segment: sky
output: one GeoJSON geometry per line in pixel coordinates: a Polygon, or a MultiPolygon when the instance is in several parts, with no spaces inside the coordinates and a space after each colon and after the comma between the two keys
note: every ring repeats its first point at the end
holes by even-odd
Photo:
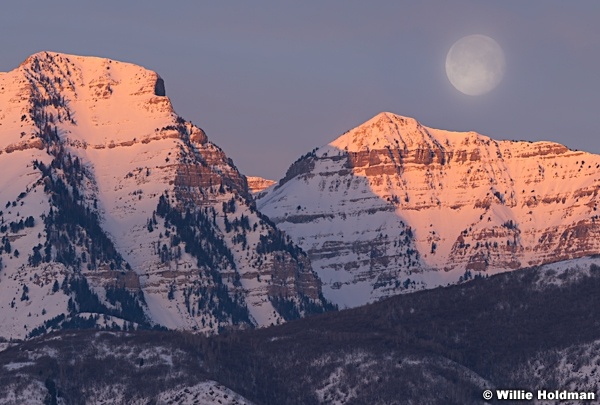
{"type": "Polygon", "coordinates": [[[328,143],[383,110],[415,118],[426,126],[459,131],[475,131],[497,139],[548,140],[562,143],[570,147],[600,154],[600,0],[519,0],[357,1],[237,1],[201,2],[194,0],[133,2],[108,0],[100,2],[61,0],[52,1],[5,0],[0,18],[0,72],[13,70],[29,55],[42,50],[103,57],[135,63],[159,73],[165,81],[166,89],[177,113],[205,130],[210,140],[223,148],[243,174],[280,179],[293,161],[314,148],[328,143]],[[446,77],[444,66],[447,52],[456,40],[471,33],[492,36],[504,49],[507,65],[504,80],[495,90],[481,97],[466,96],[454,89],[446,77]]]}

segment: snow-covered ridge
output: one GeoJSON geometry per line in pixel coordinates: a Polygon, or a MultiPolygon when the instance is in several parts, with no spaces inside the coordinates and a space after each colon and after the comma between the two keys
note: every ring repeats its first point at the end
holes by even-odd
{"type": "MultiPolygon", "coordinates": [[[[510,144],[521,144],[513,152],[518,152],[520,156],[546,154],[553,152],[567,152],[568,148],[560,144],[546,141],[532,142],[504,141],[496,141],[487,136],[472,132],[460,132],[431,128],[423,125],[414,118],[397,115],[389,112],[382,112],[355,128],[350,130],[329,144],[329,145],[338,149],[350,152],[358,152],[368,150],[386,149],[395,146],[402,150],[420,150],[426,148],[434,152],[438,149],[445,154],[450,154],[462,150],[474,150],[473,146],[496,144],[503,146],[510,144]]],[[[446,155],[447,161],[451,160],[446,155]]]]}
{"type": "Polygon", "coordinates": [[[552,142],[497,141],[474,132],[460,133],[428,128],[414,119],[387,113],[382,113],[330,143],[307,154],[292,165],[281,183],[260,196],[258,206],[307,251],[324,284],[325,296],[338,304],[353,306],[395,293],[445,284],[469,277],[592,255],[600,252],[598,200],[600,156],[573,150],[552,142]]]}
{"type": "Polygon", "coordinates": [[[2,246],[0,250],[0,327],[2,337],[23,337],[55,328],[64,322],[94,323],[107,327],[162,327],[212,332],[228,327],[264,326],[283,321],[323,307],[319,283],[304,253],[289,241],[254,207],[245,178],[220,148],[208,140],[203,130],[175,114],[166,93],[164,82],[157,73],[132,64],[100,58],[42,52],[31,56],[16,69],[0,76],[0,194],[3,201],[9,201],[0,214],[2,246]],[[81,295],[96,295],[99,301],[86,301],[81,295]],[[127,316],[127,323],[112,319],[127,316]]]}

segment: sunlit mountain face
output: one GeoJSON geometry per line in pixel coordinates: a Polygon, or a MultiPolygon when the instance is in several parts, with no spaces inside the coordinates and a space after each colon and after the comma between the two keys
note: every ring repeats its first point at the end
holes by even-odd
{"type": "Polygon", "coordinates": [[[305,155],[292,165],[280,183],[259,195],[258,207],[307,252],[324,286],[325,297],[342,306],[356,306],[398,293],[445,285],[495,273],[586,256],[600,252],[600,227],[598,205],[600,155],[570,150],[559,143],[500,141],[472,132],[462,133],[429,128],[412,119],[389,113],[382,113],[331,142],[305,155]]]}
{"type": "Polygon", "coordinates": [[[0,335],[9,339],[33,336],[65,326],[95,325],[105,328],[169,328],[214,333],[225,328],[267,326],[325,310],[320,284],[305,254],[256,209],[244,177],[220,148],[208,140],[203,130],[175,114],[161,78],[156,73],[135,65],[105,59],[43,52],[33,55],[13,71],[0,75],[0,194],[6,203],[2,210],[0,294],[0,335]]]}

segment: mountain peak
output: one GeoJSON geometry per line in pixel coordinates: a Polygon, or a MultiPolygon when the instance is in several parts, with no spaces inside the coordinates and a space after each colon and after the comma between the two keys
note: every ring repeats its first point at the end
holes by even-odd
{"type": "Polygon", "coordinates": [[[127,69],[140,70],[144,70],[148,72],[156,74],[156,73],[139,65],[127,62],[120,61],[104,57],[72,54],[50,51],[40,51],[29,56],[18,66],[25,68],[29,67],[30,68],[40,63],[49,63],[55,65],[62,63],[65,63],[78,66],[87,70],[101,68],[115,64],[127,69]]]}
{"type": "Polygon", "coordinates": [[[39,130],[36,123],[39,117],[30,116],[31,107],[44,103],[51,103],[44,108],[52,124],[57,127],[59,136],[68,141],[107,147],[112,144],[137,141],[158,136],[156,132],[163,132],[164,122],[177,119],[170,101],[166,95],[164,81],[157,73],[137,65],[99,57],[81,56],[52,52],[38,52],[27,58],[18,68],[0,76],[2,111],[14,120],[4,119],[3,124],[5,130],[8,126],[13,131],[7,131],[0,142],[0,150],[20,141],[27,136],[34,137],[39,130]]]}
{"type": "Polygon", "coordinates": [[[397,115],[389,112],[382,112],[355,128],[347,132],[330,144],[330,145],[343,150],[355,152],[364,150],[375,149],[379,149],[385,147],[394,147],[409,148],[416,144],[431,143],[433,139],[426,128],[424,127],[414,118],[397,115]]]}
{"type": "Polygon", "coordinates": [[[384,111],[379,113],[366,122],[377,121],[385,121],[389,122],[400,121],[412,122],[418,125],[418,121],[415,118],[401,115],[391,112],[384,111]]]}
{"type": "MultiPolygon", "coordinates": [[[[35,73],[44,75],[42,77],[52,78],[58,82],[60,77],[65,80],[76,82],[80,84],[89,84],[108,79],[118,81],[142,77],[149,77],[156,81],[163,81],[157,73],[138,65],[102,57],[73,55],[64,53],[42,51],[33,54],[25,59],[18,68],[8,73],[21,74],[25,73],[30,81],[35,81],[36,77],[35,73]]],[[[164,83],[162,83],[162,90],[157,92],[157,86],[148,87],[148,92],[164,97],[164,83]]]]}
{"type": "Polygon", "coordinates": [[[266,179],[261,177],[255,176],[247,176],[247,180],[249,189],[253,194],[259,193],[276,183],[274,180],[266,179]]]}

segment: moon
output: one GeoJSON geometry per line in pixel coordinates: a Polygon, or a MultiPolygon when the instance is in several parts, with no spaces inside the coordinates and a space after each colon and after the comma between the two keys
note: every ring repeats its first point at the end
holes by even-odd
{"type": "Polygon", "coordinates": [[[479,96],[488,93],[499,85],[504,75],[506,66],[504,54],[501,47],[496,41],[489,37],[484,35],[477,34],[467,36],[460,39],[452,45],[447,55],[445,67],[448,78],[450,82],[456,89],[465,94],[471,96],[479,96]]]}

